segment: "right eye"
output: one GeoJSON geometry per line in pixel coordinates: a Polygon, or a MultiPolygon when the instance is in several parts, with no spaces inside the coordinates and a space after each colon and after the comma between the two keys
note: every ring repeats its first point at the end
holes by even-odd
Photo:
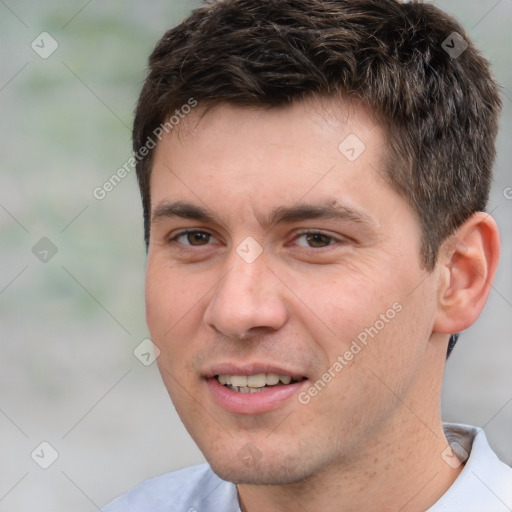
{"type": "Polygon", "coordinates": [[[208,245],[211,240],[215,238],[210,233],[202,231],[196,230],[187,230],[179,233],[170,239],[170,241],[175,241],[185,246],[201,246],[208,245]]]}

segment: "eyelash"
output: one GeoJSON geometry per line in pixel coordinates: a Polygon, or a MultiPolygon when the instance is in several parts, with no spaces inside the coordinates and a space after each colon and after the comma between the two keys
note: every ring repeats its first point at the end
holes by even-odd
{"type": "MultiPolygon", "coordinates": [[[[330,243],[329,243],[323,247],[318,248],[307,246],[299,246],[306,249],[325,249],[337,243],[341,243],[343,244],[347,242],[347,240],[341,237],[336,237],[321,231],[311,230],[305,230],[298,233],[294,236],[293,241],[297,240],[301,237],[309,235],[320,235],[329,239],[330,239],[330,243]]],[[[169,242],[175,242],[179,243],[184,246],[189,247],[201,247],[202,245],[195,246],[191,244],[185,244],[178,241],[179,238],[192,234],[198,233],[207,235],[210,237],[214,237],[210,232],[194,229],[188,229],[190,230],[185,230],[178,233],[171,238],[170,238],[169,242]]],[[[207,243],[206,245],[211,245],[207,243]]]]}
{"type": "MultiPolygon", "coordinates": [[[[206,231],[205,231],[194,229],[188,229],[190,230],[185,230],[178,233],[174,236],[170,238],[169,242],[177,242],[180,237],[186,236],[190,234],[198,233],[205,234],[211,237],[213,237],[214,236],[206,231]]],[[[180,245],[188,246],[192,247],[192,245],[182,244],[180,245]]],[[[204,244],[207,245],[209,244],[204,244]]]]}

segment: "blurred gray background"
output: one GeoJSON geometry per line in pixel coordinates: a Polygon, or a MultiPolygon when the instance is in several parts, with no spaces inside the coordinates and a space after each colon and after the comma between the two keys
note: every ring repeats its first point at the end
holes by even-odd
{"type": "MultiPolygon", "coordinates": [[[[0,512],[96,511],[106,502],[148,477],[204,460],[179,421],[154,364],[146,367],[134,355],[134,350],[148,335],[144,318],[143,285],[145,260],[141,207],[134,173],[128,176],[100,201],[93,196],[93,190],[103,184],[131,156],[130,133],[134,107],[145,73],[147,57],[160,36],[199,5],[199,1],[175,0],[46,1],[0,0],[0,337],[0,512]]],[[[475,326],[463,334],[447,367],[443,403],[444,419],[483,426],[500,458],[512,463],[512,264],[512,145],[512,80],[510,27],[512,0],[449,0],[435,3],[458,17],[490,60],[503,90],[504,107],[495,180],[489,207],[499,224],[503,240],[502,262],[487,308],[475,326]]]]}

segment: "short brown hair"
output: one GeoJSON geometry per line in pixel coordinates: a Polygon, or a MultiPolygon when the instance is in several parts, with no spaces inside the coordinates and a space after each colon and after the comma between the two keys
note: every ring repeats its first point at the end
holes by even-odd
{"type": "MultiPolygon", "coordinates": [[[[435,6],[417,1],[405,3],[394,0],[219,0],[196,10],[181,24],[167,32],[158,43],[149,60],[149,72],[138,102],[133,132],[133,144],[137,157],[159,126],[192,98],[205,108],[225,103],[247,106],[273,107],[316,95],[338,95],[363,101],[376,115],[385,129],[389,151],[385,169],[387,180],[409,203],[417,215],[423,234],[421,256],[425,269],[434,269],[440,245],[474,212],[485,210],[491,182],[499,111],[501,106],[498,87],[490,72],[487,60],[475,49],[460,24],[435,6]]],[[[145,240],[149,242],[151,205],[149,183],[152,161],[152,150],[138,160],[136,169],[144,208],[145,240]]]]}

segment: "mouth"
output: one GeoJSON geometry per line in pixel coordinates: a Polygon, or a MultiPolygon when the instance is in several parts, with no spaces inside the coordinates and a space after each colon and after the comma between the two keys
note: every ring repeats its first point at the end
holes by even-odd
{"type": "Polygon", "coordinates": [[[278,367],[270,367],[258,364],[243,366],[223,365],[206,374],[205,382],[209,391],[208,395],[220,408],[229,413],[248,415],[260,414],[272,411],[282,407],[293,407],[293,399],[308,383],[308,378],[278,367]]]}
{"type": "Polygon", "coordinates": [[[306,377],[297,377],[274,373],[261,373],[253,375],[238,375],[220,374],[213,376],[221,385],[232,391],[239,393],[257,393],[266,391],[280,387],[303,381],[306,377]]]}

